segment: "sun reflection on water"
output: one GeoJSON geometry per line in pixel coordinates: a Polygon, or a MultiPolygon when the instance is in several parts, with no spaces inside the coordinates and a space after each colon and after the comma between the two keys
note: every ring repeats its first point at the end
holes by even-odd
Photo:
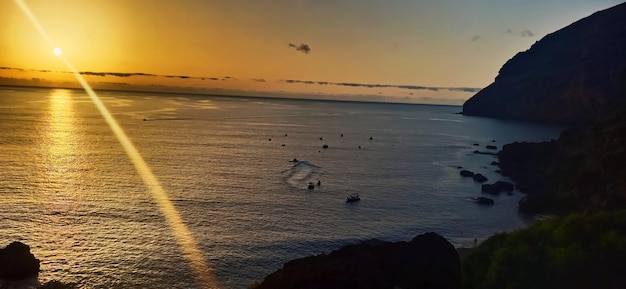
{"type": "MultiPolygon", "coordinates": [[[[99,111],[124,149],[127,155],[146,186],[150,191],[162,214],[165,218],[184,255],[190,264],[199,285],[205,288],[219,288],[217,281],[202,252],[192,234],[182,219],[178,211],[154,174],[137,149],[95,92],[75,67],[61,55],[57,55],[81,85],[99,111]]],[[[71,141],[73,134],[63,135],[74,130],[68,129],[74,125],[70,122],[51,122],[59,126],[51,126],[54,140],[48,156],[53,158],[52,163],[56,161],[64,161],[69,148],[62,143],[66,141],[71,141]],[[58,147],[53,143],[57,141],[62,141],[58,147]]],[[[54,46],[52,40],[30,9],[28,5],[22,0],[13,0],[31,21],[41,35],[50,45],[54,46]]],[[[68,111],[64,105],[68,99],[61,93],[53,98],[52,108],[53,113],[51,115],[57,119],[67,121],[68,114],[72,113],[71,107],[68,111]]],[[[67,179],[71,179],[63,174],[63,170],[71,171],[74,163],[68,162],[68,166],[63,167],[60,176],[67,179]]],[[[58,175],[54,168],[52,175],[58,175]]]]}
{"type": "MultiPolygon", "coordinates": [[[[50,242],[56,244],[55,246],[38,244],[50,251],[53,247],[55,252],[43,252],[46,256],[51,255],[64,254],[63,250],[71,250],[73,241],[81,235],[79,227],[74,225],[73,217],[76,213],[85,193],[81,184],[85,178],[86,164],[79,153],[85,141],[80,133],[80,125],[77,119],[71,90],[53,90],[48,100],[48,109],[44,119],[43,129],[39,143],[39,151],[37,155],[37,173],[41,175],[37,179],[46,181],[37,183],[38,188],[34,201],[39,204],[42,214],[42,224],[32,234],[47,234],[50,242]]],[[[67,270],[74,266],[72,261],[60,259],[42,261],[42,267],[63,268],[67,270]]]]}
{"type": "Polygon", "coordinates": [[[80,178],[80,161],[74,151],[78,150],[80,144],[76,129],[76,119],[70,91],[66,90],[55,90],[50,97],[49,109],[46,118],[47,123],[45,137],[40,145],[42,159],[40,163],[41,168],[40,172],[45,175],[48,182],[40,185],[48,187],[41,192],[52,192],[45,196],[44,213],[54,215],[71,211],[80,195],[75,190],[75,185],[80,178]]]}

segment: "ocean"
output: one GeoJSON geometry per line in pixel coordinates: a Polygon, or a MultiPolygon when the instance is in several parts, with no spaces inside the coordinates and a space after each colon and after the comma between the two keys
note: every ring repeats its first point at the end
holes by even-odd
{"type": "MultiPolygon", "coordinates": [[[[374,238],[389,241],[407,241],[419,234],[435,231],[457,246],[469,246],[495,233],[525,227],[533,219],[516,211],[520,193],[496,195],[494,207],[475,204],[471,198],[481,195],[480,184],[459,175],[461,168],[484,174],[491,182],[508,179],[498,174],[494,155],[474,154],[475,150],[491,152],[486,145],[500,146],[515,141],[543,141],[557,138],[562,128],[460,115],[461,107],[379,103],[101,91],[98,95],[155,176],[196,244],[220,288],[245,288],[293,259],[332,251],[344,245],[374,238]],[[361,201],[346,204],[346,195],[359,192],[361,201]],[[308,190],[308,182],[321,183],[308,190]]],[[[41,260],[40,282],[54,280],[79,283],[79,288],[198,288],[189,258],[177,236],[181,231],[169,223],[160,206],[108,124],[85,91],[74,90],[1,87],[0,93],[0,247],[17,240],[29,245],[33,254],[41,260]]]]}

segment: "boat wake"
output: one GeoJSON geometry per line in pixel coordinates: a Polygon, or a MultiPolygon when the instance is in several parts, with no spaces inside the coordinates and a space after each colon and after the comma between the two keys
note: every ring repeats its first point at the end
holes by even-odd
{"type": "Polygon", "coordinates": [[[320,167],[306,161],[295,161],[291,167],[287,169],[282,172],[282,176],[286,183],[294,187],[301,188],[307,188],[307,184],[311,182],[317,182],[320,178],[320,167]]]}

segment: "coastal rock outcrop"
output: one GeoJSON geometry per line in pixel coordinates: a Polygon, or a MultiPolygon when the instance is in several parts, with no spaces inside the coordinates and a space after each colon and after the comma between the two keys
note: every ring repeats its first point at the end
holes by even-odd
{"type": "Polygon", "coordinates": [[[593,212],[626,208],[626,168],[623,163],[626,158],[626,109],[614,115],[611,120],[597,124],[565,130],[556,141],[538,143],[514,143],[505,145],[498,155],[502,174],[511,178],[516,184],[517,189],[527,194],[519,203],[521,211],[534,212],[566,213],[573,212],[593,212]]]}
{"type": "Polygon", "coordinates": [[[30,247],[23,243],[15,241],[8,245],[4,249],[0,249],[0,278],[9,279],[21,279],[29,277],[37,276],[40,270],[40,262],[30,251],[30,247]]]}
{"type": "Polygon", "coordinates": [[[287,262],[283,268],[269,275],[255,288],[260,289],[278,288],[283,289],[320,289],[324,288],[345,289],[355,289],[366,288],[370,289],[415,288],[433,288],[437,289],[452,288],[461,288],[461,276],[459,256],[453,245],[441,236],[434,233],[427,233],[418,236],[409,242],[397,242],[369,241],[354,245],[345,246],[331,253],[308,257],[287,262]]]}
{"type": "Polygon", "coordinates": [[[551,34],[547,35],[526,51],[520,52],[502,66],[494,82],[469,99],[463,106],[463,114],[507,119],[559,124],[585,124],[612,113],[616,107],[623,106],[626,102],[626,35],[626,2],[595,13],[551,34]]]}

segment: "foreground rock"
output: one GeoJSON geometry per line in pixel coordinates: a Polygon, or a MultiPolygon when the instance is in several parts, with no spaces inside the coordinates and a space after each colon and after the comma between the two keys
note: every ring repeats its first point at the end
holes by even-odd
{"type": "Polygon", "coordinates": [[[621,106],[626,95],[626,21],[626,2],[609,9],[595,13],[547,36],[534,44],[529,50],[519,53],[502,66],[494,82],[476,94],[463,105],[463,114],[518,120],[559,124],[585,124],[607,114],[613,113],[615,108],[621,106]]]}
{"type": "Polygon", "coordinates": [[[355,245],[349,245],[330,253],[294,260],[285,264],[283,268],[267,276],[263,282],[255,288],[260,289],[319,289],[325,288],[342,289],[356,289],[363,288],[374,289],[399,288],[408,289],[431,288],[435,289],[454,288],[461,288],[461,277],[459,257],[454,247],[444,238],[434,233],[427,233],[416,237],[409,242],[396,242],[370,241],[355,245]]]}
{"type": "Polygon", "coordinates": [[[20,242],[13,242],[3,249],[0,249],[0,278],[9,279],[21,279],[29,277],[37,276],[40,270],[40,262],[30,251],[30,247],[20,242]]]}

